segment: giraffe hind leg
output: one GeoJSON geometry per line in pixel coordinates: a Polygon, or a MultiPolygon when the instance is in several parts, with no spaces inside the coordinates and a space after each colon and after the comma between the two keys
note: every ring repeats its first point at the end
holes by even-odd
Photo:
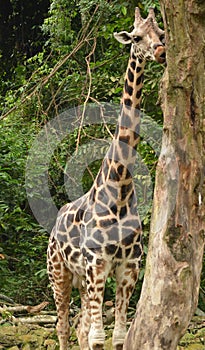
{"type": "Polygon", "coordinates": [[[56,328],[60,346],[60,350],[68,350],[68,341],[70,333],[70,329],[68,319],[69,310],[70,296],[72,288],[72,283],[73,275],[65,265],[60,252],[56,251],[55,250],[53,245],[48,247],[48,270],[49,278],[54,294],[54,298],[56,306],[57,312],[57,323],[56,328]]]}

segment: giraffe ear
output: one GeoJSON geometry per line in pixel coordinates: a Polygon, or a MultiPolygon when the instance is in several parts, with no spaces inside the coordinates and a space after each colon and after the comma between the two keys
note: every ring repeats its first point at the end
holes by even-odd
{"type": "Polygon", "coordinates": [[[116,33],[115,31],[114,36],[116,39],[117,40],[121,43],[123,44],[127,44],[131,43],[131,36],[128,32],[124,31],[120,31],[122,32],[116,33]]]}

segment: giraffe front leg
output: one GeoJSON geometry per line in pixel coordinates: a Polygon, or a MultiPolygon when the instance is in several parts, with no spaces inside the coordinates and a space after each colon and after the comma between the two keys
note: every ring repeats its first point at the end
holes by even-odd
{"type": "Polygon", "coordinates": [[[87,290],[90,304],[91,320],[91,325],[89,333],[89,342],[90,350],[104,350],[105,333],[103,328],[102,311],[102,307],[104,294],[105,284],[108,274],[108,267],[106,262],[102,261],[96,265],[88,264],[86,270],[86,276],[87,290]]]}
{"type": "Polygon", "coordinates": [[[90,312],[90,304],[86,288],[80,287],[79,290],[81,298],[81,315],[77,328],[77,332],[78,342],[81,350],[90,350],[88,342],[88,336],[90,328],[91,317],[90,312]]]}
{"type": "Polygon", "coordinates": [[[49,278],[54,294],[54,298],[56,306],[57,312],[57,323],[56,328],[60,346],[60,350],[68,350],[68,341],[70,333],[70,329],[68,319],[69,308],[70,296],[72,288],[72,278],[73,278],[72,274],[65,265],[61,255],[58,251],[54,252],[48,248],[48,270],[49,278]]]}
{"type": "Polygon", "coordinates": [[[135,287],[137,280],[139,271],[138,267],[138,263],[134,264],[128,264],[119,266],[116,271],[116,285],[117,283],[116,292],[115,318],[115,325],[113,335],[113,342],[112,340],[114,350],[122,350],[125,337],[127,330],[126,326],[127,318],[127,310],[129,303],[129,301],[135,287]]]}

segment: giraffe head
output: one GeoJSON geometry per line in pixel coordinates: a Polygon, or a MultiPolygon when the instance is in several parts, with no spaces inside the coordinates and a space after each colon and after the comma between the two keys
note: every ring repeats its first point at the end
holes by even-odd
{"type": "Polygon", "coordinates": [[[126,31],[122,31],[118,33],[114,33],[115,38],[121,43],[126,44],[132,44],[131,49],[131,53],[135,54],[135,56],[143,60],[154,60],[160,63],[164,63],[166,59],[165,51],[165,47],[164,32],[163,30],[159,28],[155,18],[154,9],[150,8],[148,16],[145,20],[141,17],[139,8],[135,8],[135,17],[134,28],[130,34],[126,31]]]}

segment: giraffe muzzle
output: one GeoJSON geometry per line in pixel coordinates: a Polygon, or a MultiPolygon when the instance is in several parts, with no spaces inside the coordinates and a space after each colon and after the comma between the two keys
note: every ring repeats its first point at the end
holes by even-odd
{"type": "Polygon", "coordinates": [[[157,47],[154,53],[155,60],[159,63],[161,63],[161,64],[166,62],[166,52],[165,47],[160,45],[160,46],[157,47]]]}

